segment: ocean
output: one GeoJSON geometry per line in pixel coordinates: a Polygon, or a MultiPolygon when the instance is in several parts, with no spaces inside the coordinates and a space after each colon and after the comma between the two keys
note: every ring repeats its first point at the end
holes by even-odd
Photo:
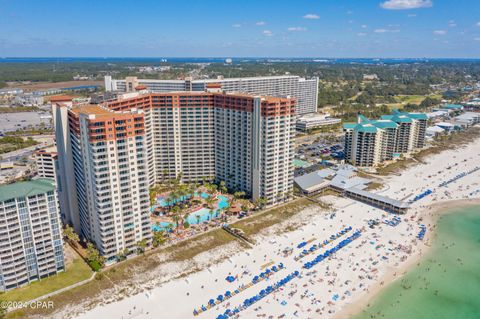
{"type": "Polygon", "coordinates": [[[480,318],[480,206],[470,208],[457,209],[448,214],[441,216],[438,222],[437,235],[433,242],[433,247],[422,260],[419,265],[411,269],[407,274],[384,289],[380,293],[364,311],[351,319],[367,319],[377,318],[400,319],[476,319],[480,318]]]}

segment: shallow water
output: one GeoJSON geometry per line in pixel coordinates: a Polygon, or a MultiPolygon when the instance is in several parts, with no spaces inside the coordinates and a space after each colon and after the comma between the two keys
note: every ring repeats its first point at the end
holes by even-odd
{"type": "Polygon", "coordinates": [[[444,215],[439,219],[437,229],[437,236],[434,240],[432,248],[425,258],[421,261],[420,265],[413,268],[401,279],[396,281],[382,291],[363,312],[353,317],[353,319],[381,318],[396,319],[413,318],[432,319],[448,319],[446,318],[476,319],[480,318],[480,206],[454,210],[452,214],[444,215]]]}

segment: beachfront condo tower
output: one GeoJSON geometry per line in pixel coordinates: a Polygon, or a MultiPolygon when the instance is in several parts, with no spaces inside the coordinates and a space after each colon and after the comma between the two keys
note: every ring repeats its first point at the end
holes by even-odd
{"type": "Polygon", "coordinates": [[[418,113],[407,113],[394,111],[392,115],[388,115],[382,116],[380,120],[370,120],[361,115],[357,116],[357,123],[345,123],[343,129],[345,136],[345,161],[359,167],[374,167],[386,160],[392,160],[403,154],[409,153],[424,146],[427,120],[426,114],[418,113]]]}
{"type": "Polygon", "coordinates": [[[292,75],[282,75],[280,76],[246,77],[242,78],[229,78],[219,77],[215,79],[199,79],[195,80],[188,78],[181,80],[169,80],[139,79],[136,77],[127,77],[124,79],[114,79],[110,76],[105,76],[105,88],[107,91],[130,92],[134,92],[139,89],[145,89],[157,93],[161,93],[175,91],[197,91],[204,92],[208,85],[215,84],[221,85],[222,90],[226,92],[241,92],[249,94],[265,96],[292,96],[297,100],[296,111],[296,115],[301,115],[311,113],[315,113],[317,110],[319,78],[315,78],[307,79],[292,75]]]}
{"type": "Polygon", "coordinates": [[[63,246],[59,210],[54,179],[38,179],[30,181],[20,182],[0,186],[0,291],[6,291],[23,285],[58,273],[65,270],[63,246]]]}
{"type": "Polygon", "coordinates": [[[65,167],[72,167],[71,171],[60,171],[59,175],[66,181],[62,190],[69,193],[66,197],[77,202],[76,207],[68,206],[67,222],[74,225],[81,235],[95,243],[101,253],[109,258],[126,248],[131,250],[139,240],[150,238],[149,207],[149,186],[181,175],[184,182],[223,181],[231,191],[243,191],[253,199],[265,198],[269,206],[287,200],[293,187],[293,139],[295,120],[295,99],[287,97],[265,97],[221,92],[218,84],[210,84],[205,92],[141,93],[130,93],[116,100],[100,105],[56,106],[57,145],[61,141],[70,147],[58,147],[59,161],[65,167]],[[68,127],[68,136],[63,136],[63,127],[68,127]]]}

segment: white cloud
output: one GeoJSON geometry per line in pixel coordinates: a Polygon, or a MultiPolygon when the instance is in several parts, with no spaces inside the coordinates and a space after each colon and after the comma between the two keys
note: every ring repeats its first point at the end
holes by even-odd
{"type": "Polygon", "coordinates": [[[257,27],[258,26],[262,26],[266,25],[266,22],[264,21],[260,21],[256,22],[257,27]]]}
{"type": "Polygon", "coordinates": [[[366,36],[367,34],[368,33],[361,32],[356,34],[358,35],[356,36],[366,36]]]}
{"type": "Polygon", "coordinates": [[[241,26],[241,24],[233,24],[232,27],[236,28],[240,28],[241,26]]]}
{"type": "Polygon", "coordinates": [[[262,33],[266,36],[273,36],[273,32],[269,30],[264,30],[262,33]]]}
{"type": "Polygon", "coordinates": [[[417,14],[408,14],[407,17],[410,18],[417,17],[417,14]]]}
{"type": "Polygon", "coordinates": [[[424,8],[428,8],[433,6],[433,4],[431,0],[389,0],[380,4],[380,5],[383,9],[392,10],[403,10],[407,9],[424,8]]]}
{"type": "Polygon", "coordinates": [[[365,25],[361,25],[361,28],[365,29],[369,27],[368,26],[364,24],[365,25]]]}
{"type": "Polygon", "coordinates": [[[309,13],[311,14],[307,14],[303,16],[304,19],[308,19],[313,20],[320,19],[320,17],[316,14],[315,14],[309,13]]]}
{"type": "Polygon", "coordinates": [[[293,32],[296,32],[307,31],[307,28],[303,27],[290,27],[286,30],[293,32]]]}
{"type": "Polygon", "coordinates": [[[473,39],[476,41],[480,41],[480,37],[477,37],[473,39]]]}
{"type": "Polygon", "coordinates": [[[480,22],[477,22],[476,25],[480,27],[480,22]]]}
{"type": "Polygon", "coordinates": [[[400,32],[400,29],[387,29],[382,28],[378,29],[375,29],[374,32],[377,33],[393,33],[400,32]]]}
{"type": "Polygon", "coordinates": [[[443,35],[447,34],[447,31],[443,30],[437,30],[433,31],[433,34],[438,35],[443,35]]]}

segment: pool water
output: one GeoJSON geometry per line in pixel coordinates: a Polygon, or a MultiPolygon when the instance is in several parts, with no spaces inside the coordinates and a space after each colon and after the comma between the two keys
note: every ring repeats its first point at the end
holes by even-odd
{"type": "MultiPolygon", "coordinates": [[[[202,223],[206,221],[219,217],[221,209],[225,209],[229,205],[228,201],[228,197],[221,195],[217,196],[218,202],[217,209],[212,211],[212,214],[210,214],[210,209],[206,208],[202,208],[190,214],[186,219],[186,220],[190,225],[202,223]]],[[[164,229],[171,223],[165,222],[160,222],[160,227],[154,223],[151,230],[156,231],[166,230],[164,229]]],[[[201,196],[205,199],[204,194],[208,197],[209,194],[202,193],[201,196]]]]}
{"type": "Polygon", "coordinates": [[[158,224],[153,224],[151,227],[153,231],[157,232],[163,230],[164,230],[171,224],[167,222],[159,222],[159,226],[158,224]]]}
{"type": "MultiPolygon", "coordinates": [[[[170,203],[167,201],[167,197],[164,197],[159,200],[157,200],[157,204],[161,206],[162,207],[166,207],[171,206],[172,203],[170,203]]],[[[176,200],[173,204],[184,201],[191,197],[191,195],[186,195],[176,200]]],[[[201,197],[205,199],[209,197],[209,196],[207,193],[203,192],[200,195],[201,197]]],[[[198,193],[195,193],[195,195],[196,197],[198,193]]]]}

